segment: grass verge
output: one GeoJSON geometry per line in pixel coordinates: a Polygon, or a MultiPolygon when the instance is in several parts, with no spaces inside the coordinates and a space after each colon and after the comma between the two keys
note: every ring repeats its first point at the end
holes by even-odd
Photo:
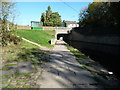
{"type": "MultiPolygon", "coordinates": [[[[2,58],[3,56],[2,60],[3,62],[2,69],[3,73],[2,80],[3,78],[2,85],[3,83],[3,88],[9,88],[22,87],[20,86],[25,87],[30,87],[30,86],[27,82],[27,81],[31,80],[31,75],[36,73],[38,72],[37,67],[38,69],[37,65],[39,65],[39,66],[44,63],[48,61],[49,60],[49,56],[48,51],[44,51],[40,50],[38,46],[34,45],[23,40],[17,45],[11,44],[7,46],[2,48],[2,58]],[[24,69],[28,66],[22,66],[18,66],[18,64],[20,65],[20,63],[27,63],[25,62],[30,62],[33,66],[34,70],[35,69],[34,71],[22,73],[17,70],[21,67],[24,69]],[[18,83],[21,81],[21,82],[19,85],[18,83]],[[26,82],[24,82],[25,80],[26,82]]],[[[30,71],[30,68],[29,69],[30,71]]]]}
{"type": "Polygon", "coordinates": [[[77,60],[79,61],[80,60],[84,60],[89,58],[83,54],[78,50],[74,48],[71,46],[69,46],[68,44],[66,45],[68,50],[69,50],[75,55],[77,60]]]}
{"type": "Polygon", "coordinates": [[[42,30],[17,30],[17,33],[18,35],[27,39],[34,42],[46,47],[50,47],[54,46],[49,44],[51,43],[49,43],[52,38],[55,38],[55,30],[44,30],[46,31],[42,30]]]}

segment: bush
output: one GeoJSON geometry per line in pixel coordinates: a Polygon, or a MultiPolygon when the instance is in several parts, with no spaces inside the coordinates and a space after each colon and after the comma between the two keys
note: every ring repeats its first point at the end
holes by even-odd
{"type": "Polygon", "coordinates": [[[17,35],[11,33],[13,32],[9,31],[6,31],[2,30],[2,35],[1,42],[1,46],[6,46],[10,43],[19,44],[17,43],[21,41],[21,37],[20,39],[17,35]]]}

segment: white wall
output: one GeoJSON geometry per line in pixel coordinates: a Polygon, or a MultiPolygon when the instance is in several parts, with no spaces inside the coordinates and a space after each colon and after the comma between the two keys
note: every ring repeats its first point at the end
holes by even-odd
{"type": "Polygon", "coordinates": [[[79,24],[69,24],[68,26],[69,28],[74,27],[79,27],[79,24]]]}

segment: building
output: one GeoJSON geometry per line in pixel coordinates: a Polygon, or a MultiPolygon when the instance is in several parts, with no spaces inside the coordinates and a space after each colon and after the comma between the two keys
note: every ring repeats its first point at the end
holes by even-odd
{"type": "Polygon", "coordinates": [[[31,29],[43,29],[42,26],[43,26],[43,22],[35,21],[31,21],[31,29]]]}
{"type": "Polygon", "coordinates": [[[79,27],[79,26],[78,22],[74,21],[67,21],[63,20],[63,27],[74,28],[75,27],[79,27]]]}

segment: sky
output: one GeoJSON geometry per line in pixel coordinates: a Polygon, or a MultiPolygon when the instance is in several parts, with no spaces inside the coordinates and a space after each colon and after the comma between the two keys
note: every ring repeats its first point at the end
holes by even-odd
{"type": "Polygon", "coordinates": [[[79,17],[79,12],[80,14],[81,9],[87,7],[90,2],[16,2],[16,15],[15,24],[20,25],[31,25],[30,22],[33,21],[40,21],[41,14],[46,11],[48,6],[51,6],[52,11],[54,12],[58,12],[61,16],[62,22],[63,20],[74,21],[78,21],[79,17]]]}

